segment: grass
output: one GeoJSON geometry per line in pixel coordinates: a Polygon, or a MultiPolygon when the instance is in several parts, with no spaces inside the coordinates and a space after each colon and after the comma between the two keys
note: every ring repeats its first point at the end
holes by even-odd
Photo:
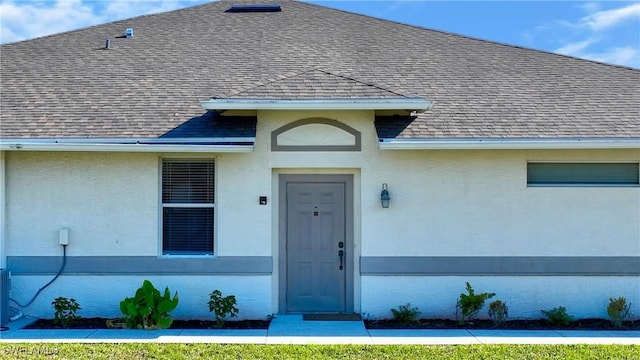
{"type": "Polygon", "coordinates": [[[111,344],[10,344],[0,344],[0,359],[106,359],[193,359],[197,358],[214,359],[344,359],[530,359],[640,359],[640,346],[630,345],[457,345],[453,346],[389,345],[249,345],[195,344],[153,344],[145,343],[111,344]]]}

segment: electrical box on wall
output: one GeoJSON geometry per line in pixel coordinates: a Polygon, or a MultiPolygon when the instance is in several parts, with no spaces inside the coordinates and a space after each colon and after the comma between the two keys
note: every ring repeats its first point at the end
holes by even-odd
{"type": "Polygon", "coordinates": [[[62,245],[68,245],[69,241],[69,229],[67,228],[63,228],[59,230],[59,244],[62,245]]]}

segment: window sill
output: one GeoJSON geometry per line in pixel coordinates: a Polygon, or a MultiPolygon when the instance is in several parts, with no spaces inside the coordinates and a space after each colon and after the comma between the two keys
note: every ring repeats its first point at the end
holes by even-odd
{"type": "Polygon", "coordinates": [[[216,255],[212,254],[163,254],[158,256],[159,259],[194,259],[213,259],[217,257],[216,255]]]}

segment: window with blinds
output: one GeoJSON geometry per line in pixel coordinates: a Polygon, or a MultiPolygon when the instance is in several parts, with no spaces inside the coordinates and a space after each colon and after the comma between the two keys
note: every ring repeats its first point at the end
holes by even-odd
{"type": "Polygon", "coordinates": [[[206,255],[213,254],[214,238],[215,180],[215,162],[211,160],[182,160],[164,159],[162,165],[162,243],[164,255],[206,255]]]}
{"type": "Polygon", "coordinates": [[[640,179],[638,163],[541,163],[533,162],[527,164],[527,184],[533,186],[630,186],[639,185],[640,179]]]}

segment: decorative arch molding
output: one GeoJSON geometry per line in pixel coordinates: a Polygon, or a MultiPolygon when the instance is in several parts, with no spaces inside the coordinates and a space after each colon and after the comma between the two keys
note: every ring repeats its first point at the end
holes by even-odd
{"type": "Polygon", "coordinates": [[[361,133],[353,128],[336,120],[321,118],[306,118],[285,125],[275,130],[271,134],[271,151],[361,151],[361,133]]]}

